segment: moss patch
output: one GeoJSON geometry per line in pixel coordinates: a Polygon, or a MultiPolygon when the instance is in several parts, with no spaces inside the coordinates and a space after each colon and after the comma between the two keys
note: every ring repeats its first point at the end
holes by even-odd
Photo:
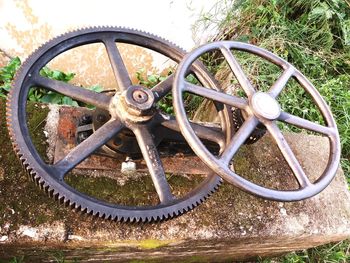
{"type": "Polygon", "coordinates": [[[167,241],[165,241],[153,239],[147,239],[139,242],[139,247],[143,249],[154,249],[162,247],[167,245],[171,242],[167,241]]]}
{"type": "Polygon", "coordinates": [[[27,123],[32,141],[39,154],[43,159],[43,160],[48,161],[46,151],[48,146],[44,132],[43,132],[49,110],[48,105],[29,102],[27,104],[27,123]]]}
{"type": "MultiPolygon", "coordinates": [[[[0,99],[0,163],[4,171],[3,179],[0,182],[0,215],[0,227],[9,222],[11,230],[16,229],[18,225],[25,224],[38,225],[45,222],[51,222],[63,216],[61,209],[54,200],[48,200],[47,196],[41,191],[31,182],[27,179],[27,175],[22,168],[18,159],[13,150],[6,126],[5,99],[0,99]]],[[[42,130],[45,124],[45,118],[49,110],[33,103],[29,103],[28,108],[29,112],[28,117],[29,123],[28,125],[31,131],[31,135],[34,139],[34,143],[37,147],[40,154],[45,155],[46,149],[46,140],[42,130]]]]}
{"type": "MultiPolygon", "coordinates": [[[[138,206],[157,205],[159,201],[158,196],[156,192],[150,174],[144,174],[134,178],[130,178],[122,185],[118,184],[116,180],[106,177],[92,177],[87,175],[83,175],[79,171],[79,175],[72,173],[67,176],[65,180],[71,186],[81,192],[101,200],[121,205],[138,206]]],[[[179,175],[168,175],[168,181],[174,194],[179,197],[182,197],[196,187],[203,179],[199,176],[195,176],[191,178],[185,178],[179,175]]]]}

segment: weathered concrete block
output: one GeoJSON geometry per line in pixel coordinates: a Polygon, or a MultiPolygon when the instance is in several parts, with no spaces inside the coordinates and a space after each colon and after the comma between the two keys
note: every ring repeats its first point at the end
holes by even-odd
{"type": "MultiPolygon", "coordinates": [[[[261,256],[270,256],[284,252],[311,247],[350,237],[350,194],[341,168],[330,186],[320,194],[310,199],[298,202],[288,203],[269,201],[248,194],[228,184],[223,184],[219,191],[199,207],[188,213],[175,219],[159,223],[145,224],[126,224],[107,221],[73,212],[49,199],[36,187],[26,179],[12,151],[3,119],[4,109],[2,104],[0,108],[1,123],[0,127],[1,133],[0,166],[5,171],[0,183],[0,258],[8,258],[24,254],[28,262],[48,259],[58,251],[64,254],[66,258],[92,259],[105,262],[111,259],[115,262],[136,259],[150,261],[186,261],[190,262],[239,260],[261,256]]],[[[269,137],[265,137],[254,145],[242,147],[235,160],[235,169],[245,177],[258,182],[264,181],[271,186],[293,186],[295,181],[277,148],[269,137]]],[[[307,173],[313,177],[318,176],[326,164],[328,149],[327,139],[307,134],[286,134],[287,139],[307,173]]],[[[42,121],[38,115],[37,122],[42,121]]],[[[39,126],[34,122],[33,127],[39,126]]]]}

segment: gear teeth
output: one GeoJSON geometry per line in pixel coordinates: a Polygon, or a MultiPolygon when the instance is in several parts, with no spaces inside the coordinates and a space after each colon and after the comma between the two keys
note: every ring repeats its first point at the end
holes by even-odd
{"type": "Polygon", "coordinates": [[[63,198],[63,203],[65,207],[70,207],[70,201],[65,198],[63,198]]]}
{"type": "Polygon", "coordinates": [[[54,190],[49,188],[49,186],[47,192],[47,193],[50,198],[53,198],[54,196],[54,190]]]}
{"type": "Polygon", "coordinates": [[[63,196],[59,196],[58,199],[58,201],[59,203],[64,205],[65,203],[65,198],[63,196]]]}
{"type": "Polygon", "coordinates": [[[44,181],[41,177],[38,181],[38,185],[42,191],[43,189],[44,191],[43,184],[44,186],[44,181]]]}
{"type": "Polygon", "coordinates": [[[46,192],[44,193],[48,193],[49,187],[48,183],[47,185],[46,183],[46,181],[43,186],[43,190],[46,192]]]}
{"type": "Polygon", "coordinates": [[[69,203],[69,207],[73,210],[75,209],[75,205],[77,205],[73,202],[74,203],[69,203]]]}

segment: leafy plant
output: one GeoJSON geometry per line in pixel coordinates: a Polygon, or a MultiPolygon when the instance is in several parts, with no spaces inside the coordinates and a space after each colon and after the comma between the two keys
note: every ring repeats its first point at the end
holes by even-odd
{"type": "MultiPolygon", "coordinates": [[[[48,103],[64,105],[76,106],[85,106],[92,107],[76,101],[69,97],[53,91],[48,90],[44,88],[38,87],[32,87],[29,91],[28,96],[28,100],[35,102],[48,103]]],[[[6,97],[11,88],[11,83],[15,75],[21,64],[20,58],[16,57],[11,60],[6,66],[0,69],[0,97],[6,97]]],[[[47,67],[43,67],[40,71],[40,75],[54,80],[65,82],[71,81],[74,77],[76,73],[67,73],[60,71],[56,70],[52,70],[47,67]]],[[[96,92],[102,92],[103,88],[97,85],[87,88],[96,92]]]]}
{"type": "MultiPolygon", "coordinates": [[[[139,84],[145,87],[152,88],[159,83],[163,81],[169,76],[174,73],[175,68],[169,68],[165,73],[161,74],[154,73],[147,75],[145,69],[141,69],[136,72],[136,76],[138,80],[138,84],[139,84]]],[[[185,93],[183,97],[186,111],[191,116],[199,106],[203,100],[203,98],[189,93],[185,93]]],[[[171,92],[170,92],[157,103],[158,107],[164,112],[170,114],[174,114],[174,111],[172,101],[173,98],[171,92]]],[[[195,84],[199,83],[194,75],[191,74],[187,76],[186,80],[191,83],[195,84]]]]}
{"type": "Polygon", "coordinates": [[[11,83],[14,77],[14,76],[21,64],[19,57],[16,57],[10,60],[10,61],[5,67],[1,68],[0,69],[0,97],[6,98],[6,96],[11,88],[11,83]]]}
{"type": "Polygon", "coordinates": [[[147,74],[145,69],[141,69],[136,72],[136,76],[139,84],[145,87],[151,88],[155,86],[157,84],[163,81],[169,76],[173,73],[174,70],[171,68],[164,73],[162,74],[157,74],[155,73],[151,74],[147,74]]]}
{"type": "MultiPolygon", "coordinates": [[[[136,76],[138,81],[138,84],[148,88],[152,88],[158,84],[159,83],[163,81],[174,72],[172,68],[169,68],[166,73],[160,74],[152,73],[154,74],[147,74],[145,69],[141,69],[136,72],[136,76]]],[[[169,93],[167,95],[160,100],[157,104],[160,109],[164,112],[171,114],[173,113],[172,99],[172,95],[173,94],[169,93]]]]}
{"type": "Polygon", "coordinates": [[[4,260],[0,259],[0,263],[22,263],[26,262],[24,260],[24,256],[15,256],[8,260],[4,260]]]}
{"type": "MultiPolygon", "coordinates": [[[[29,90],[28,99],[29,101],[46,103],[59,104],[64,105],[79,106],[78,102],[69,97],[66,96],[53,91],[50,91],[44,88],[38,87],[33,87],[29,90]]],[[[75,74],[73,73],[66,73],[56,70],[52,70],[47,67],[43,67],[40,71],[40,75],[51,79],[60,81],[64,82],[68,82],[74,78],[75,74]]]]}

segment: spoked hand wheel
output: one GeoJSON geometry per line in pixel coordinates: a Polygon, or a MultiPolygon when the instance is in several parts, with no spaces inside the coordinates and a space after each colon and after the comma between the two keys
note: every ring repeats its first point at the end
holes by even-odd
{"type": "MultiPolygon", "coordinates": [[[[150,221],[170,218],[183,213],[197,206],[216,190],[221,181],[220,177],[211,172],[203,181],[181,197],[175,196],[169,184],[157,147],[159,140],[155,140],[154,131],[161,127],[165,130],[163,137],[175,132],[182,137],[175,119],[163,113],[156,107],[156,103],[170,91],[174,76],[170,76],[152,89],[133,85],[119,51],[116,43],[125,43],[146,48],[159,53],[178,63],[185,55],[184,51],[172,44],[158,37],[142,32],[127,29],[106,27],[80,30],[65,34],[50,41],[33,53],[22,66],[16,77],[13,88],[8,96],[7,119],[10,135],[13,141],[14,148],[24,166],[35,181],[52,196],[73,208],[105,218],[126,221],[150,221]],[[134,134],[146,164],[159,200],[156,205],[126,205],[98,199],[69,185],[66,181],[67,174],[80,163],[105,144],[120,133],[123,129],[127,129],[134,134]],[[94,106],[110,114],[111,118],[86,139],[70,151],[65,157],[54,164],[47,162],[39,153],[34,143],[27,124],[27,100],[29,91],[33,87],[38,87],[70,97],[80,102],[94,106]],[[119,89],[113,94],[100,93],[70,84],[54,80],[41,76],[40,70],[58,55],[76,47],[92,43],[100,43],[105,46],[119,89]]],[[[224,106],[219,111],[221,122],[221,129],[217,130],[198,124],[190,124],[196,136],[215,143],[220,146],[222,151],[227,138],[231,138],[229,119],[229,108],[224,106]]],[[[200,64],[195,64],[191,70],[203,84],[216,87],[212,79],[200,64]]],[[[105,189],[95,189],[101,192],[105,189]]]]}
{"type": "Polygon", "coordinates": [[[176,72],[173,89],[173,100],[176,116],[182,133],[194,151],[213,171],[232,184],[248,192],[267,199],[283,201],[292,201],[301,200],[312,196],[323,190],[331,181],[335,175],[339,164],[340,156],[340,141],[336,124],[329,108],[319,93],[306,77],[286,61],[263,49],[249,44],[229,41],[221,41],[212,43],[202,46],[188,54],[180,64],[176,72]],[[235,173],[230,167],[231,160],[256,127],[263,124],[274,140],[292,171],[299,185],[298,189],[281,190],[268,188],[254,183],[235,173]],[[185,91],[219,102],[244,111],[246,117],[244,123],[234,135],[222,154],[215,157],[202,143],[191,127],[184,110],[183,95],[185,91]],[[280,121],[314,132],[327,136],[330,142],[328,163],[322,175],[312,183],[301,166],[278,126],[276,121],[280,121]],[[247,96],[247,99],[212,90],[209,86],[203,87],[189,83],[185,80],[186,73],[191,66],[200,56],[209,51],[221,51],[235,77],[247,96]],[[307,120],[282,111],[277,98],[284,88],[287,82],[293,76],[302,88],[310,95],[320,111],[326,124],[325,126],[307,120]],[[234,50],[251,53],[267,60],[279,66],[284,71],[278,79],[267,92],[257,91],[250,82],[232,52],[234,50]]]}

